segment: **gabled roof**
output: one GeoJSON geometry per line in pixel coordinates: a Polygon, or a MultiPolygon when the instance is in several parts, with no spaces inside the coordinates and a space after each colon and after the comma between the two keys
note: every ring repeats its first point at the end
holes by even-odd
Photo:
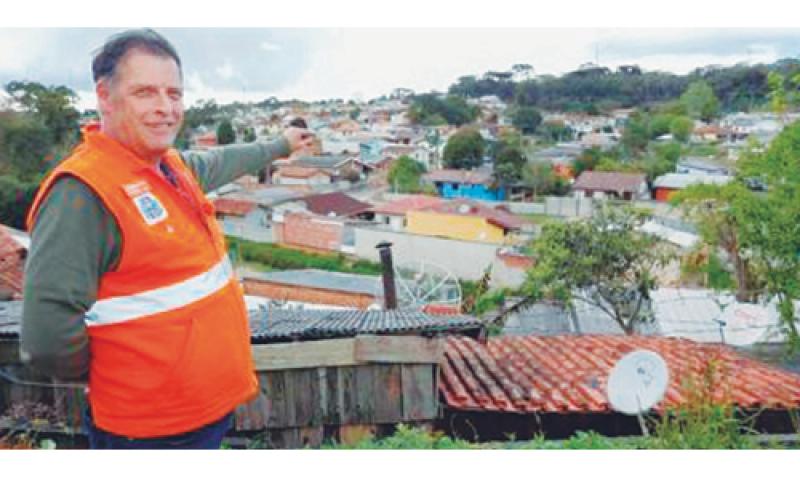
{"type": "Polygon", "coordinates": [[[311,212],[318,215],[329,216],[333,215],[339,217],[353,216],[371,209],[372,205],[360,201],[341,192],[331,192],[328,193],[312,195],[299,199],[306,203],[306,208],[311,212]]]}
{"type": "Polygon", "coordinates": [[[487,185],[492,183],[492,179],[491,172],[483,170],[468,170],[442,169],[429,172],[422,177],[429,182],[443,182],[464,184],[487,185]]]}
{"type": "Polygon", "coordinates": [[[467,199],[455,199],[450,201],[441,203],[424,210],[451,215],[467,216],[484,218],[490,223],[505,229],[520,229],[524,225],[529,225],[530,223],[511,213],[503,210],[487,207],[475,201],[467,199]]]}
{"type": "Polygon", "coordinates": [[[646,174],[613,172],[583,171],[577,179],[573,186],[573,190],[586,190],[621,193],[634,193],[638,192],[642,183],[646,181],[646,174]]]}
{"type": "Polygon", "coordinates": [[[228,198],[215,198],[213,203],[217,213],[227,215],[240,216],[245,216],[254,210],[257,206],[255,202],[251,201],[228,198]]]}
{"type": "Polygon", "coordinates": [[[699,344],[688,340],[640,336],[587,335],[542,337],[536,336],[490,338],[486,346],[470,338],[452,337],[447,338],[440,390],[448,408],[459,410],[523,413],[604,413],[612,412],[605,393],[609,372],[623,355],[637,349],[651,350],[661,355],[669,367],[669,384],[665,397],[655,408],[660,412],[666,407],[676,407],[686,401],[683,382],[690,380],[696,385],[703,385],[702,377],[710,361],[714,362],[718,373],[716,395],[727,397],[740,408],[758,408],[795,409],[800,407],[800,375],[789,372],[743,356],[729,347],[699,344]]]}
{"type": "Polygon", "coordinates": [[[444,202],[440,197],[436,197],[425,195],[411,195],[373,208],[373,212],[389,215],[405,215],[408,211],[415,210],[419,210],[435,206],[444,202]]]}
{"type": "Polygon", "coordinates": [[[300,167],[309,167],[325,169],[332,169],[340,167],[348,162],[355,155],[322,155],[318,156],[305,156],[299,157],[291,164],[300,167]]]}
{"type": "Polygon", "coordinates": [[[316,175],[323,175],[331,178],[331,174],[319,168],[308,167],[292,165],[280,167],[276,172],[278,176],[288,178],[294,178],[303,179],[310,178],[316,175]]]}

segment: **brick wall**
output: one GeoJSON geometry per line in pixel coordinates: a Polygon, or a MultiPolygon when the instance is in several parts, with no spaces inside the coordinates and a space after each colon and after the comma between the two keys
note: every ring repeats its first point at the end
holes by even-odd
{"type": "Polygon", "coordinates": [[[291,246],[304,247],[319,251],[340,251],[341,247],[343,224],[339,222],[315,217],[300,213],[286,214],[280,231],[280,236],[275,238],[281,243],[291,246]]]}
{"type": "Polygon", "coordinates": [[[319,289],[308,287],[281,284],[276,282],[268,282],[261,280],[243,279],[245,294],[267,297],[279,301],[289,300],[324,305],[335,305],[355,308],[365,310],[372,304],[380,302],[374,296],[349,292],[319,289]]]}

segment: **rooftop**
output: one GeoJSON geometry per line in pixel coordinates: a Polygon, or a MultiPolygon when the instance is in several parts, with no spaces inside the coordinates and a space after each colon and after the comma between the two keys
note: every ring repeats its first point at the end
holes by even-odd
{"type": "Polygon", "coordinates": [[[254,210],[257,206],[255,202],[251,201],[234,199],[232,198],[215,198],[213,203],[217,213],[236,216],[245,216],[254,210]]]}
{"type": "Polygon", "coordinates": [[[383,293],[382,280],[379,276],[362,275],[310,269],[291,270],[260,273],[250,272],[243,274],[243,279],[250,279],[302,287],[307,287],[342,292],[366,294],[381,297],[383,293]]]}
{"type": "Polygon", "coordinates": [[[480,170],[465,170],[444,169],[440,170],[435,170],[428,173],[422,177],[429,182],[443,182],[465,184],[485,185],[493,183],[492,176],[490,171],[480,170]]]}
{"type": "Polygon", "coordinates": [[[423,209],[436,206],[444,202],[440,197],[436,197],[424,195],[411,195],[406,197],[393,201],[384,204],[373,208],[373,212],[389,215],[404,215],[409,211],[423,209]]]}
{"type": "Polygon", "coordinates": [[[656,406],[656,410],[678,406],[686,400],[682,384],[687,378],[699,383],[709,361],[716,363],[718,373],[716,395],[729,398],[740,408],[765,408],[787,409],[800,407],[800,376],[742,356],[729,347],[699,344],[688,340],[653,337],[601,335],[536,337],[535,336],[491,338],[486,345],[469,338],[449,337],[446,345],[440,390],[448,407],[459,410],[486,411],[518,413],[606,413],[611,411],[605,392],[609,372],[622,356],[636,349],[644,349],[656,352],[664,358],[669,368],[669,385],[664,399],[656,406]]]}
{"type": "Polygon", "coordinates": [[[441,203],[424,210],[453,215],[484,217],[490,223],[505,229],[519,229],[531,223],[511,213],[500,209],[487,207],[475,201],[464,199],[457,199],[441,203]]]}
{"type": "Polygon", "coordinates": [[[318,215],[328,216],[332,215],[342,217],[353,216],[371,209],[372,205],[358,200],[342,192],[332,192],[328,193],[318,194],[308,196],[301,199],[306,205],[306,208],[311,212],[318,215]]]}
{"type": "Polygon", "coordinates": [[[573,190],[583,190],[623,192],[628,192],[635,193],[639,191],[641,184],[647,179],[644,174],[614,172],[584,171],[577,179],[573,186],[573,190]]]}

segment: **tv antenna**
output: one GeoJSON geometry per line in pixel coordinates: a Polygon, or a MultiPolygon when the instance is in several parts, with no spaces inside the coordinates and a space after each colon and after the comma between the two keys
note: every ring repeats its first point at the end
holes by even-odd
{"type": "Polygon", "coordinates": [[[668,367],[662,357],[656,353],[648,350],[635,350],[622,357],[611,370],[607,384],[607,397],[612,408],[616,411],[629,415],[637,415],[643,436],[649,436],[649,432],[643,418],[642,414],[648,411],[662,399],[666,391],[669,380],[668,367]]]}

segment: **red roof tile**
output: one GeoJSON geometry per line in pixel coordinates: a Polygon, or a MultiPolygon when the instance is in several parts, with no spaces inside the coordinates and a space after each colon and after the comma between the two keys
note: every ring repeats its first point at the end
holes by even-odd
{"type": "Polygon", "coordinates": [[[797,408],[800,404],[800,376],[742,356],[729,347],[697,343],[683,339],[636,336],[585,335],[541,337],[537,336],[491,338],[486,345],[466,337],[448,337],[446,346],[440,389],[447,405],[452,409],[523,413],[569,412],[574,413],[595,413],[611,411],[605,392],[608,375],[616,361],[632,350],[643,349],[658,352],[665,360],[670,370],[670,382],[664,399],[656,406],[656,410],[677,406],[684,402],[684,382],[691,378],[696,386],[702,383],[701,376],[711,360],[717,365],[718,379],[715,395],[730,400],[741,408],[797,408]]]}
{"type": "Polygon", "coordinates": [[[372,205],[360,201],[341,192],[330,192],[332,193],[318,194],[305,197],[301,200],[306,203],[306,208],[311,212],[319,215],[328,216],[332,214],[345,217],[355,215],[371,209],[372,205]]]}
{"type": "Polygon", "coordinates": [[[25,248],[16,241],[6,229],[6,228],[0,225],[0,290],[4,290],[12,294],[14,298],[22,298],[24,278],[24,254],[25,248]]]}
{"type": "Polygon", "coordinates": [[[241,200],[226,198],[216,198],[213,202],[216,212],[222,214],[240,216],[245,216],[256,208],[256,203],[251,201],[241,200]]]}
{"type": "Polygon", "coordinates": [[[642,183],[646,181],[646,176],[643,174],[612,172],[584,171],[577,179],[573,186],[573,190],[586,190],[610,192],[629,192],[634,193],[638,192],[642,183]]]}
{"type": "Polygon", "coordinates": [[[404,215],[409,211],[423,209],[439,205],[444,201],[441,198],[424,195],[412,195],[374,208],[373,212],[389,215],[404,215]]]}

